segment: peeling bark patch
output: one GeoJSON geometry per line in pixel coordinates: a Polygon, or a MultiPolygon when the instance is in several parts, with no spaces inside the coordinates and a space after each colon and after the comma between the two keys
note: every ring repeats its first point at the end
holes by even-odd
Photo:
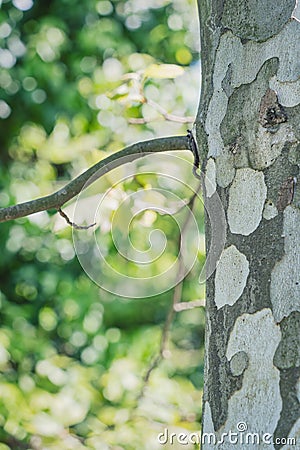
{"type": "MultiPolygon", "coordinates": [[[[242,85],[253,82],[263,64],[268,60],[272,58],[278,58],[279,64],[277,76],[272,79],[273,84],[277,82],[280,83],[289,84],[289,92],[291,92],[291,87],[296,83],[297,88],[299,81],[299,73],[300,47],[298,43],[300,39],[300,28],[297,20],[290,20],[278,34],[264,42],[258,43],[253,41],[249,41],[243,45],[240,39],[232,34],[230,31],[222,35],[216,55],[214,75],[213,76],[213,93],[208,107],[207,116],[205,123],[205,128],[208,138],[209,156],[215,157],[222,153],[224,146],[220,130],[220,126],[227,112],[228,97],[222,84],[226,76],[229,65],[231,69],[231,74],[230,83],[232,91],[242,85]]],[[[262,15],[260,10],[259,16],[262,15]]]]}
{"type": "MultiPolygon", "coordinates": [[[[275,323],[270,309],[264,309],[253,314],[244,314],[237,319],[230,335],[226,353],[226,357],[235,370],[234,363],[235,357],[237,364],[237,372],[243,371],[243,380],[241,389],[235,391],[229,399],[226,422],[215,432],[209,403],[205,402],[203,429],[203,433],[215,433],[219,443],[223,433],[238,432],[237,422],[245,422],[248,431],[261,434],[268,433],[273,434],[279,419],[282,405],[279,386],[280,372],[272,363],[275,352],[281,337],[280,328],[275,323]]],[[[225,438],[223,444],[218,444],[218,448],[224,450],[233,450],[232,442],[225,438]]],[[[211,445],[205,444],[202,449],[210,449],[211,445]]],[[[268,444],[267,448],[274,448],[268,444]]]]}
{"type": "Polygon", "coordinates": [[[271,89],[277,92],[278,99],[281,105],[287,107],[293,107],[297,106],[300,102],[300,80],[293,82],[285,82],[283,83],[276,79],[276,77],[272,77],[270,80],[269,85],[271,89]]]}
{"type": "Polygon", "coordinates": [[[205,182],[206,194],[209,198],[215,193],[216,189],[216,167],[215,162],[213,158],[209,158],[207,163],[205,177],[205,182]]]}
{"type": "Polygon", "coordinates": [[[233,244],[222,252],[216,271],[215,282],[215,302],[218,309],[224,306],[225,304],[232,305],[237,301],[242,294],[246,284],[249,273],[249,263],[245,255],[239,252],[239,251],[233,244]]]}
{"type": "Polygon", "coordinates": [[[216,164],[217,176],[216,174],[217,183],[220,187],[224,188],[228,186],[232,181],[234,178],[235,174],[234,161],[234,157],[233,153],[229,153],[226,149],[216,158],[216,164]]]}
{"type": "Polygon", "coordinates": [[[279,102],[275,91],[268,89],[266,93],[262,99],[260,106],[259,117],[259,121],[263,127],[267,128],[271,128],[279,124],[287,121],[287,116],[282,106],[279,102]]]}
{"type": "MultiPolygon", "coordinates": [[[[288,143],[296,144],[297,140],[293,128],[296,128],[292,121],[285,123],[286,115],[281,113],[282,109],[278,103],[276,93],[268,88],[268,80],[278,71],[278,62],[275,57],[264,63],[259,72],[255,80],[250,84],[246,84],[236,88],[229,100],[226,115],[223,120],[220,127],[220,132],[223,140],[224,148],[220,154],[227,153],[231,156],[231,164],[236,168],[249,167],[262,170],[274,163],[288,143]]],[[[293,116],[293,112],[289,113],[293,116]]]]}
{"type": "Polygon", "coordinates": [[[273,314],[276,322],[280,322],[283,318],[288,316],[293,311],[300,311],[300,275],[299,271],[300,259],[300,211],[288,205],[284,211],[284,242],[285,254],[281,261],[276,264],[271,274],[270,296],[273,307],[273,314]]]}
{"type": "Polygon", "coordinates": [[[287,143],[296,144],[297,140],[291,128],[288,124],[283,124],[275,130],[275,127],[272,128],[273,132],[270,133],[271,128],[264,128],[260,125],[256,133],[256,139],[255,143],[249,151],[249,155],[252,167],[256,169],[263,169],[273,164],[276,159],[281,153],[284,147],[287,143]]]}
{"type": "Polygon", "coordinates": [[[257,432],[269,433],[273,433],[276,427],[280,414],[282,402],[280,394],[279,384],[280,376],[279,370],[272,364],[273,358],[281,337],[280,328],[275,323],[270,309],[264,309],[254,314],[244,314],[237,319],[229,339],[226,356],[228,360],[232,359],[234,355],[240,352],[245,352],[249,360],[248,366],[243,375],[243,382],[241,390],[235,392],[229,400],[228,418],[224,427],[227,430],[233,430],[236,426],[236,420],[246,421],[249,430],[257,432]]]}
{"type": "Polygon", "coordinates": [[[209,402],[205,402],[204,405],[204,428],[210,432],[213,432],[214,430],[214,429],[211,410],[209,402]]]}
{"type": "Polygon", "coordinates": [[[272,219],[278,215],[278,211],[274,203],[270,200],[266,200],[263,212],[263,218],[267,220],[271,220],[272,219]]]}
{"type": "Polygon", "coordinates": [[[278,33],[279,31],[290,18],[295,6],[295,1],[291,0],[277,1],[275,4],[273,0],[257,0],[249,4],[249,0],[226,0],[225,2],[222,22],[225,27],[229,28],[238,36],[244,39],[252,39],[256,41],[264,40],[278,33]]]}
{"type": "MultiPolygon", "coordinates": [[[[215,432],[212,418],[212,414],[209,402],[205,402],[203,406],[203,432],[206,433],[211,433],[215,434],[215,432]]],[[[211,443],[206,440],[203,439],[202,450],[211,449],[212,447],[211,443]]]]}
{"type": "Polygon", "coordinates": [[[235,177],[229,191],[228,222],[231,232],[235,234],[249,235],[258,227],[262,217],[262,213],[267,193],[267,189],[264,180],[264,176],[262,172],[257,171],[247,168],[243,169],[238,169],[235,177]]]}
{"type": "Polygon", "coordinates": [[[277,206],[278,211],[284,211],[285,208],[292,203],[294,196],[295,189],[296,185],[296,177],[288,177],[286,181],[281,185],[280,190],[278,195],[277,206]]]}
{"type": "Polygon", "coordinates": [[[231,371],[234,376],[238,376],[242,374],[247,367],[249,362],[247,354],[242,351],[235,354],[234,354],[230,361],[230,367],[231,371]]]}
{"type": "MultiPolygon", "coordinates": [[[[280,371],[280,387],[281,397],[283,402],[281,414],[275,433],[275,437],[285,437],[289,436],[295,438],[296,436],[291,429],[299,418],[300,398],[300,344],[299,340],[300,332],[300,314],[297,312],[292,312],[289,316],[281,321],[280,325],[282,336],[280,343],[277,349],[273,360],[275,365],[280,371]]],[[[298,421],[298,434],[300,430],[298,421]]]]}

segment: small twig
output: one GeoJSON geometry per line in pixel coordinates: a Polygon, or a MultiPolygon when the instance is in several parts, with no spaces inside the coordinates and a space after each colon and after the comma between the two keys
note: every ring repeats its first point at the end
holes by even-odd
{"type": "Polygon", "coordinates": [[[160,363],[164,358],[166,353],[166,349],[168,341],[171,323],[172,323],[175,312],[175,306],[179,301],[182,291],[182,282],[181,282],[175,286],[173,296],[172,304],[169,309],[162,333],[161,338],[160,346],[158,355],[154,359],[148,368],[146,373],[143,379],[144,384],[140,394],[138,397],[138,401],[144,394],[145,388],[147,387],[150,377],[154,369],[156,369],[160,363]]]}
{"type": "MultiPolygon", "coordinates": [[[[175,312],[177,312],[178,304],[182,305],[183,302],[179,303],[182,294],[183,280],[184,282],[185,277],[182,277],[182,271],[184,267],[182,260],[179,253],[179,265],[177,273],[177,280],[181,279],[181,281],[175,286],[172,299],[172,303],[170,306],[164,326],[161,337],[159,353],[154,359],[150,365],[143,379],[144,384],[139,396],[138,397],[138,401],[144,394],[145,388],[147,387],[150,377],[154,369],[157,368],[160,363],[165,356],[167,352],[167,346],[170,330],[171,323],[172,323],[175,312]]],[[[188,214],[182,227],[177,244],[178,250],[180,250],[181,238],[189,222],[190,218],[190,214],[188,214]]],[[[200,182],[197,188],[193,195],[190,199],[187,205],[189,206],[192,212],[194,206],[195,200],[201,188],[201,184],[200,182]]],[[[194,302],[188,302],[188,304],[192,304],[194,302]]]]}
{"type": "Polygon", "coordinates": [[[179,312],[205,306],[205,301],[203,300],[195,300],[193,301],[176,303],[178,304],[174,305],[174,310],[177,312],[179,312]]]}
{"type": "Polygon", "coordinates": [[[201,189],[201,183],[200,183],[197,188],[193,195],[190,197],[188,201],[185,201],[183,205],[174,212],[173,211],[172,215],[175,215],[181,212],[184,208],[189,207],[191,210],[191,205],[193,205],[194,201],[201,189]]]}
{"type": "MultiPolygon", "coordinates": [[[[146,373],[143,380],[145,384],[144,387],[146,387],[152,372],[159,364],[165,356],[166,352],[166,348],[167,346],[171,323],[172,323],[175,311],[175,306],[179,301],[181,297],[182,291],[182,281],[175,286],[172,301],[171,307],[169,309],[162,333],[160,345],[159,353],[151,364],[146,373]]],[[[182,268],[181,264],[178,270],[178,276],[182,268]]]]}
{"type": "Polygon", "coordinates": [[[129,118],[128,121],[128,123],[133,124],[145,124],[151,122],[151,120],[148,120],[144,118],[129,118]]]}
{"type": "MultiPolygon", "coordinates": [[[[161,114],[164,118],[165,120],[174,122],[183,123],[192,123],[194,122],[194,118],[190,116],[185,117],[181,117],[167,112],[162,106],[150,99],[148,99],[144,97],[144,103],[146,103],[161,114]]],[[[131,118],[127,121],[132,124],[145,124],[150,122],[154,120],[153,119],[149,120],[150,119],[140,118],[131,118]]]]}
{"type": "Polygon", "coordinates": [[[146,103],[154,109],[158,111],[166,120],[175,122],[184,123],[192,123],[194,122],[194,118],[190,116],[186,117],[182,117],[172,114],[168,113],[162,106],[150,99],[146,99],[146,103]]]}
{"type": "Polygon", "coordinates": [[[66,222],[74,228],[78,230],[85,230],[90,228],[96,225],[96,222],[92,224],[85,226],[80,226],[70,220],[66,213],[61,210],[61,208],[60,208],[57,210],[60,215],[66,220],[66,222]]]}
{"type": "Polygon", "coordinates": [[[3,222],[27,216],[34,213],[51,209],[57,209],[61,207],[68,201],[74,197],[102,176],[106,174],[113,169],[122,165],[128,163],[152,153],[179,150],[190,150],[186,136],[172,136],[164,138],[158,138],[133,144],[116,153],[115,153],[100,161],[64,186],[63,188],[52,194],[40,198],[4,208],[0,208],[0,222],[3,222]]]}

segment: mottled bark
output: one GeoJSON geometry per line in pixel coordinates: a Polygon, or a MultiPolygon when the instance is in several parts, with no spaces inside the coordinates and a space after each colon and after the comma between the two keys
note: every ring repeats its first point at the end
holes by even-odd
{"type": "MultiPolygon", "coordinates": [[[[300,313],[300,191],[296,183],[299,176],[300,153],[300,24],[295,15],[295,1],[198,0],[201,35],[202,84],[201,99],[197,118],[196,131],[206,178],[211,180],[204,185],[215,187],[206,190],[205,202],[208,210],[220,198],[227,218],[226,243],[215,272],[207,281],[207,300],[206,351],[203,426],[203,448],[234,449],[247,445],[246,439],[254,443],[248,448],[297,448],[300,444],[300,380],[300,313]],[[214,443],[214,439],[222,441],[222,433],[238,433],[231,438],[223,435],[223,443],[214,443]],[[285,442],[288,438],[298,439],[298,444],[285,442]]],[[[207,217],[206,224],[207,248],[211,242],[214,225],[207,217]]]]}

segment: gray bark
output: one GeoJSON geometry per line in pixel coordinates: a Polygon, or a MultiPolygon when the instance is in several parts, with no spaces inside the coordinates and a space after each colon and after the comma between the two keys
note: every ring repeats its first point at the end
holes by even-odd
{"type": "MultiPolygon", "coordinates": [[[[300,325],[300,191],[296,183],[299,176],[300,152],[300,24],[295,15],[295,1],[199,0],[202,72],[202,91],[196,126],[196,132],[206,180],[205,209],[212,211],[219,196],[226,215],[226,242],[214,273],[207,281],[207,298],[206,351],[203,424],[203,448],[233,449],[240,448],[298,448],[289,438],[300,440],[299,402],[300,398],[300,354],[299,347],[300,325]],[[247,446],[246,439],[253,439],[254,445],[247,446]],[[238,433],[231,436],[224,436],[221,444],[223,433],[238,433]]],[[[207,252],[218,228],[211,214],[206,219],[207,252]]]]}

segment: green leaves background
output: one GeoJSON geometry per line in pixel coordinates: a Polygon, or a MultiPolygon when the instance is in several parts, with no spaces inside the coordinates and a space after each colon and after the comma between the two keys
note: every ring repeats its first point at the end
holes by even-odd
{"type": "MultiPolygon", "coordinates": [[[[177,430],[198,430],[200,421],[204,320],[202,308],[177,313],[171,328],[169,350],[163,362],[154,370],[147,386],[143,385],[143,377],[159,350],[161,332],[172,298],[172,291],[155,298],[138,300],[121,299],[98,289],[83,272],[75,256],[70,226],[59,221],[55,212],[43,213],[1,225],[0,234],[0,320],[0,449],[151,449],[160,448],[155,436],[167,426],[177,430]],[[144,395],[139,397],[144,386],[144,395]]],[[[184,134],[189,124],[166,120],[156,103],[166,112],[182,118],[195,116],[199,92],[198,37],[195,2],[158,0],[97,1],[57,0],[47,2],[26,0],[2,1],[0,12],[0,146],[1,156],[0,179],[0,207],[50,193],[98,160],[132,142],[172,134],[184,134]]],[[[197,266],[184,282],[182,300],[187,301],[203,298],[204,288],[197,284],[197,266]]],[[[127,192],[151,185],[151,178],[144,175],[129,180],[117,188],[127,192]]],[[[156,218],[174,236],[172,249],[176,247],[176,226],[166,216],[156,218]]],[[[106,175],[107,189],[113,182],[113,175],[106,175]]],[[[202,206],[198,205],[199,225],[203,220],[202,206]]],[[[113,256],[115,248],[108,242],[109,255],[113,256]]],[[[199,253],[199,265],[205,256],[199,253]]]]}

